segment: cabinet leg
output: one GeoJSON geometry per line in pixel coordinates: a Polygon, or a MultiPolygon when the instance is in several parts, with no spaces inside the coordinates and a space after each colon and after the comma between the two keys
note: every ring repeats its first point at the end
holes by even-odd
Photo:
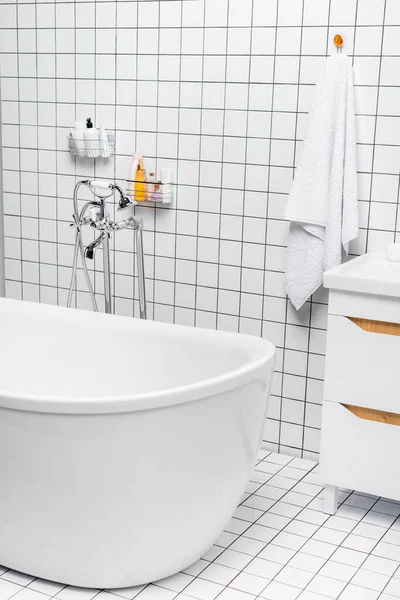
{"type": "Polygon", "coordinates": [[[330,485],[326,485],[324,491],[323,511],[327,514],[333,515],[337,512],[338,496],[338,488],[330,485]]]}

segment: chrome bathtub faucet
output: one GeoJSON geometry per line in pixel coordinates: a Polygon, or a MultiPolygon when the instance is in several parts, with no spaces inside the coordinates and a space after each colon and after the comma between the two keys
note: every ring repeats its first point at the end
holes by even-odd
{"type": "Polygon", "coordinates": [[[73,199],[74,205],[73,223],[70,225],[76,229],[75,246],[72,277],[66,306],[71,307],[76,278],[78,258],[80,253],[85,277],[94,310],[98,311],[97,305],[87,266],[86,259],[93,259],[95,250],[102,245],[103,249],[104,277],[105,312],[113,313],[111,287],[110,247],[109,243],[111,236],[114,232],[128,228],[134,229],[135,235],[137,259],[140,319],[147,319],[144,266],[143,237],[143,229],[142,220],[131,216],[127,219],[113,222],[107,210],[106,199],[119,193],[118,211],[134,205],[117,184],[99,180],[81,180],[75,186],[73,199]],[[78,208],[78,191],[82,185],[87,186],[96,198],[86,203],[80,212],[78,208]],[[84,249],[81,229],[86,226],[89,226],[99,231],[99,236],[84,249]]]}

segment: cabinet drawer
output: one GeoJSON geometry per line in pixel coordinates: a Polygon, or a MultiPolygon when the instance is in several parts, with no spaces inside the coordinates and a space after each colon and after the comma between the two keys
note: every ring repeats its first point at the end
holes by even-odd
{"type": "Polygon", "coordinates": [[[333,290],[330,290],[329,299],[329,314],[355,316],[364,318],[399,323],[400,321],[400,298],[380,296],[333,290]]]}
{"type": "Polygon", "coordinates": [[[326,400],[367,407],[392,412],[400,412],[400,327],[385,323],[379,323],[362,320],[354,321],[350,318],[342,316],[328,315],[328,326],[327,351],[324,396],[326,400]],[[365,330],[371,328],[378,331],[365,330]]]}
{"type": "Polygon", "coordinates": [[[393,499],[400,500],[400,461],[398,460],[400,444],[400,426],[364,419],[355,415],[341,404],[325,401],[323,409],[320,467],[321,480],[327,484],[356,490],[393,499]]]}

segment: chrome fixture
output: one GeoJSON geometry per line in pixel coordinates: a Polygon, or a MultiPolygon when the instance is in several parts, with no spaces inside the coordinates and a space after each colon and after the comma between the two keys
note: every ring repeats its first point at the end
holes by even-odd
{"type": "Polygon", "coordinates": [[[127,219],[116,222],[111,220],[107,208],[106,199],[119,193],[119,211],[134,205],[117,184],[99,180],[81,180],[75,186],[73,198],[74,210],[72,227],[76,228],[75,246],[73,262],[73,269],[67,302],[67,306],[71,307],[76,278],[78,259],[80,254],[86,281],[94,310],[99,311],[87,267],[86,259],[93,259],[95,251],[101,244],[103,248],[105,313],[113,313],[111,285],[110,251],[109,242],[112,233],[123,229],[130,228],[134,230],[135,234],[137,261],[140,319],[147,319],[144,267],[143,234],[142,220],[131,216],[127,219]],[[96,198],[85,203],[80,212],[78,208],[78,192],[81,186],[87,186],[96,198]],[[82,237],[82,230],[83,226],[89,226],[99,232],[98,237],[85,248],[82,237]]]}

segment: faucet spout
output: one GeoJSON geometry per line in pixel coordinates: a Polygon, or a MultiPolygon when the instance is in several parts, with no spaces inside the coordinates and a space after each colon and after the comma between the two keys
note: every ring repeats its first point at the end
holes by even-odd
{"type": "Polygon", "coordinates": [[[86,247],[85,253],[85,257],[92,260],[94,258],[94,254],[95,250],[99,247],[102,242],[107,234],[103,231],[93,242],[86,247]]]}

